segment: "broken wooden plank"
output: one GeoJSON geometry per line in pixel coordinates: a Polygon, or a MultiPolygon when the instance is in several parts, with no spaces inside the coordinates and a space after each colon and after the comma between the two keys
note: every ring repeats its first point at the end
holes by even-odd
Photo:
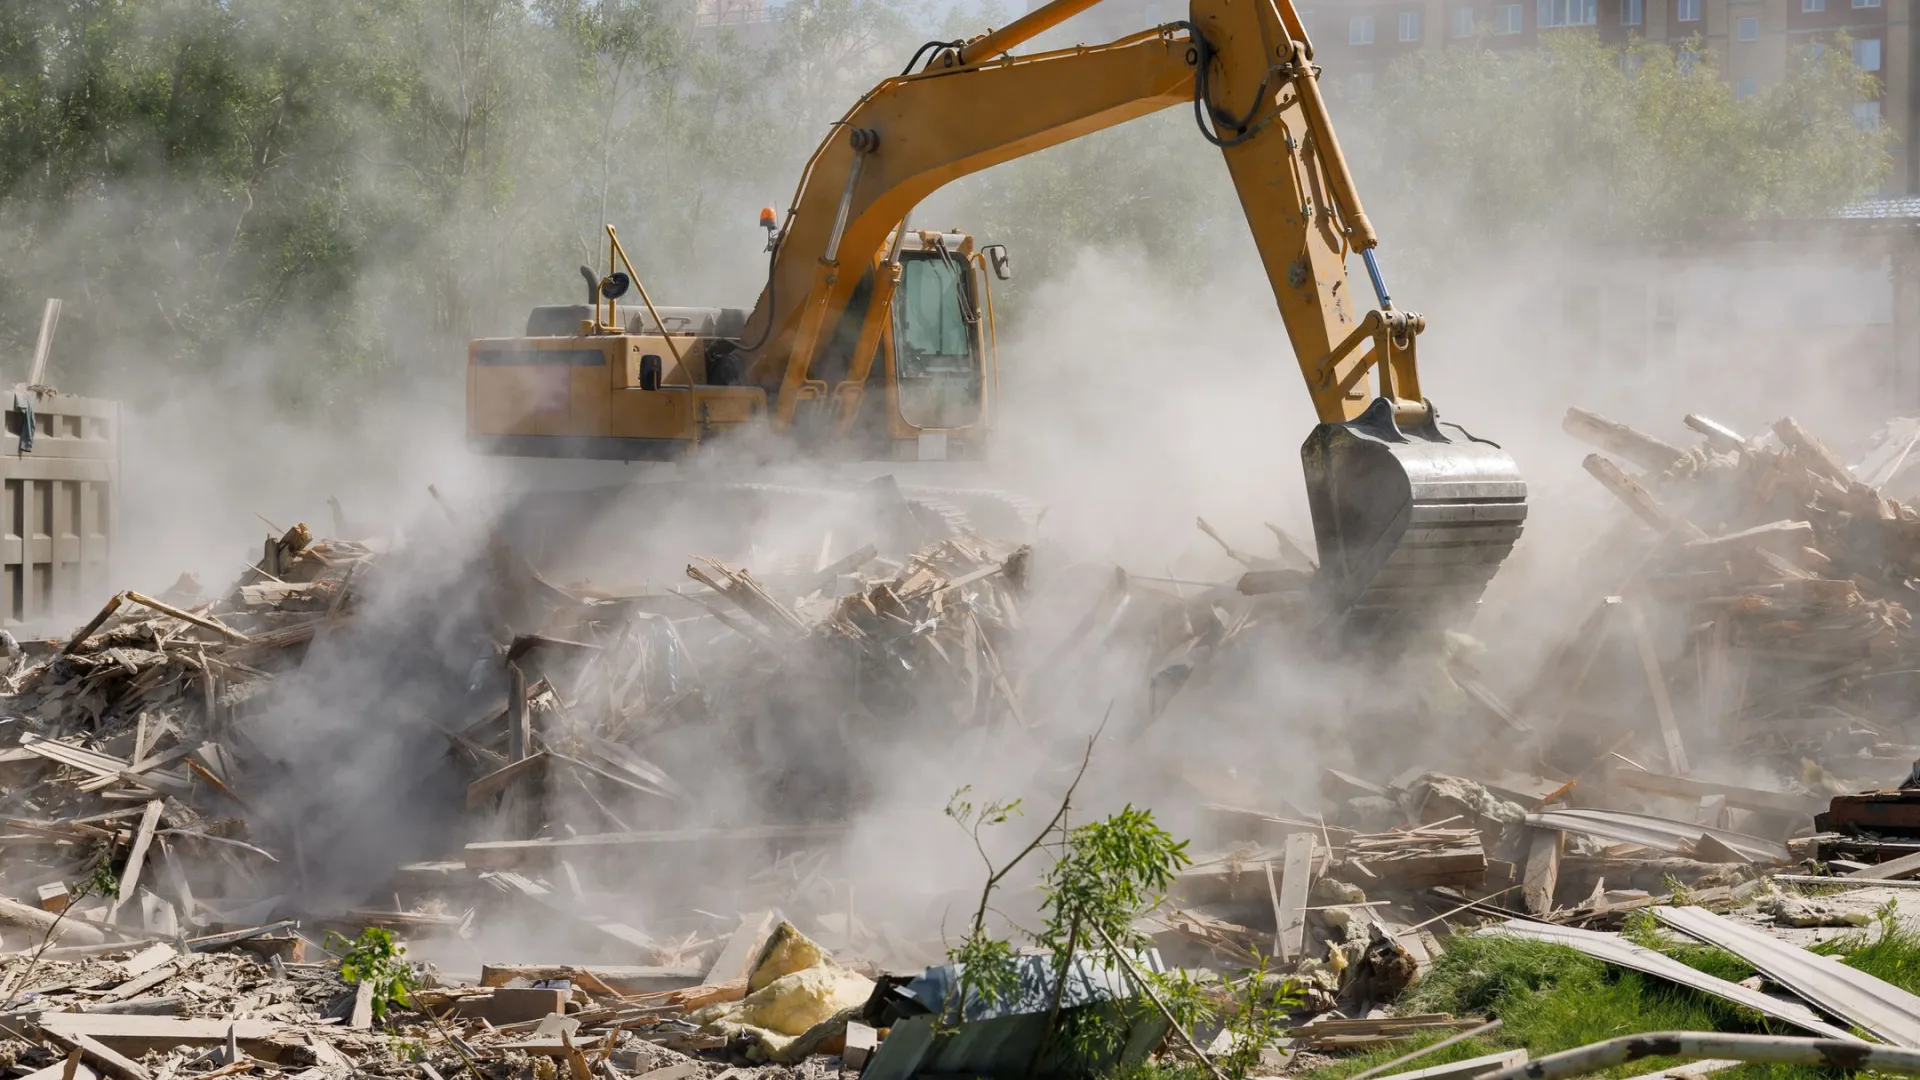
{"type": "Polygon", "coordinates": [[[1316,841],[1311,833],[1297,833],[1287,836],[1279,901],[1283,918],[1278,928],[1282,951],[1280,955],[1283,962],[1291,963],[1303,954],[1308,890],[1311,883],[1313,858],[1316,841]]]}
{"type": "Polygon", "coordinates": [[[1284,928],[1286,924],[1286,918],[1280,894],[1275,878],[1273,863],[1269,860],[1261,863],[1268,895],[1271,905],[1275,929],[1271,947],[1271,955],[1277,958],[1284,958],[1285,954],[1284,928]]]}
{"type": "Polygon", "coordinates": [[[72,918],[66,918],[8,898],[0,897],[0,922],[29,930],[42,937],[51,933],[53,939],[80,945],[99,945],[106,941],[106,935],[101,929],[87,922],[72,918]]]}
{"type": "Polygon", "coordinates": [[[528,693],[524,673],[518,664],[509,662],[506,667],[509,685],[507,703],[508,735],[508,756],[511,763],[518,763],[531,755],[530,711],[527,699],[528,693]]]}
{"type": "Polygon", "coordinates": [[[1564,833],[1557,830],[1532,829],[1527,858],[1523,886],[1524,900],[1529,913],[1542,918],[1553,912],[1564,833]]]}
{"type": "Polygon", "coordinates": [[[1619,499],[1645,523],[1660,532],[1677,531],[1683,539],[1701,539],[1705,537],[1704,532],[1683,519],[1670,515],[1638,481],[1628,476],[1613,462],[1597,454],[1591,454],[1584,459],[1583,467],[1619,499]]]}
{"type": "MultiPolygon", "coordinates": [[[[534,982],[561,979],[577,980],[582,973],[618,993],[630,995],[686,991],[703,988],[702,973],[698,968],[682,967],[544,964],[507,964],[487,964],[482,967],[480,985],[490,987],[504,986],[518,978],[534,982]]],[[[744,995],[745,982],[743,978],[732,997],[702,998],[698,1005],[688,1005],[690,1009],[725,1000],[737,1000],[744,995]]]]}
{"type": "Polygon", "coordinates": [[[126,598],[124,594],[118,593],[109,599],[96,615],[71,638],[61,650],[62,655],[68,655],[73,653],[114,614],[126,598]]]}
{"type": "Polygon", "coordinates": [[[208,618],[202,617],[128,589],[124,594],[125,598],[168,616],[221,635],[237,643],[245,644],[251,641],[248,635],[208,618]]]}
{"type": "Polygon", "coordinates": [[[162,800],[154,800],[147,803],[131,849],[118,884],[117,892],[108,912],[107,921],[114,922],[120,910],[137,888],[148,849],[151,843],[165,805],[162,800]]]}
{"type": "Polygon", "coordinates": [[[1909,878],[1920,872],[1920,852],[1915,852],[1843,875],[1847,878],[1882,881],[1891,881],[1909,878]]]}
{"type": "Polygon", "coordinates": [[[470,810],[483,804],[520,780],[544,771],[554,757],[549,751],[543,750],[532,755],[520,758],[470,783],[466,792],[466,807],[470,810]]]}
{"type": "Polygon", "coordinates": [[[84,1059],[92,1062],[102,1074],[121,1080],[152,1080],[151,1073],[138,1062],[101,1043],[88,1035],[66,1032],[43,1024],[41,1030],[43,1037],[49,1042],[62,1049],[79,1053],[84,1059]]]}
{"type": "Polygon", "coordinates": [[[1856,479],[1836,454],[1790,417],[1783,417],[1775,423],[1773,430],[1783,444],[1793,451],[1800,462],[1819,474],[1842,485],[1851,485],[1856,479]]]}
{"type": "Polygon", "coordinates": [[[1748,439],[1733,430],[1701,414],[1689,413],[1682,419],[1685,425],[1705,437],[1708,444],[1712,449],[1723,452],[1736,451],[1746,448],[1748,439]]]}
{"type": "Polygon", "coordinates": [[[1563,431],[1575,438],[1622,458],[1649,472],[1662,472],[1686,457],[1686,452],[1656,437],[1625,424],[1609,420],[1592,412],[1570,407],[1563,420],[1563,431]]]}
{"type": "Polygon", "coordinates": [[[1810,522],[1802,520],[1783,519],[1717,536],[1688,541],[1685,546],[1689,553],[1705,555],[1723,555],[1742,550],[1756,550],[1764,547],[1781,554],[1793,554],[1813,543],[1813,528],[1810,522]]]}
{"type": "Polygon", "coordinates": [[[130,767],[130,763],[114,756],[90,750],[67,742],[46,738],[32,732],[22,734],[20,748],[34,755],[101,777],[116,778],[130,767]]]}
{"type": "Polygon", "coordinates": [[[708,984],[717,984],[750,976],[751,970],[779,921],[771,910],[743,913],[736,929],[709,968],[703,981],[708,984]]]}
{"type": "Polygon", "coordinates": [[[277,1053],[273,1044],[282,1029],[281,1024],[260,1020],[198,1019],[111,1013],[42,1013],[38,1022],[41,1029],[50,1035],[56,1031],[67,1036],[90,1038],[125,1054],[143,1054],[152,1049],[165,1050],[177,1045],[212,1046],[224,1044],[231,1032],[240,1045],[255,1056],[270,1059],[277,1053]]]}
{"type": "Polygon", "coordinates": [[[1669,766],[1674,774],[1684,776],[1690,768],[1676,718],[1669,698],[1665,675],[1659,664],[1654,643],[1640,608],[1636,605],[1629,605],[1627,609],[1636,647],[1652,697],[1668,759],[1669,766]]]}
{"type": "Polygon", "coordinates": [[[839,822],[822,822],[797,825],[774,825],[731,828],[642,831],[508,841],[477,841],[464,846],[464,861],[469,868],[509,868],[534,860],[602,854],[612,858],[619,852],[686,845],[690,850],[736,845],[750,847],[785,841],[831,841],[845,837],[849,825],[839,822]]]}
{"type": "Polygon", "coordinates": [[[1612,769],[1608,775],[1612,783],[1638,790],[1684,798],[1698,798],[1706,796],[1722,796],[1730,806],[1745,809],[1797,815],[1818,813],[1827,807],[1829,801],[1814,796],[1761,790],[1646,771],[1622,765],[1612,769]]]}

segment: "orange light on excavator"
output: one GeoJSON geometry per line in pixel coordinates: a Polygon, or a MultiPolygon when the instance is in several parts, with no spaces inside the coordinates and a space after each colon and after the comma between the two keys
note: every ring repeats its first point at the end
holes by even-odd
{"type": "Polygon", "coordinates": [[[771,207],[763,207],[760,212],[759,221],[760,227],[770,230],[776,228],[777,220],[775,210],[771,207]]]}

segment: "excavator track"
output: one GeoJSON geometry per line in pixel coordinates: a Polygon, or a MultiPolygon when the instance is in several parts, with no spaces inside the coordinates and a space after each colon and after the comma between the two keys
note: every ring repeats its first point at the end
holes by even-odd
{"type": "Polygon", "coordinates": [[[1443,435],[1434,422],[1402,431],[1384,400],[1378,400],[1359,419],[1343,424],[1321,424],[1301,448],[1321,565],[1317,583],[1325,600],[1349,630],[1366,636],[1406,639],[1470,622],[1482,594],[1520,536],[1526,516],[1526,487],[1511,456],[1494,444],[1467,436],[1456,440],[1443,435]]]}

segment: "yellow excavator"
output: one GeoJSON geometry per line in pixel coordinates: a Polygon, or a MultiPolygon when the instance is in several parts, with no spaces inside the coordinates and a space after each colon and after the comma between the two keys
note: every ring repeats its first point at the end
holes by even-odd
{"type": "Polygon", "coordinates": [[[1099,1],[1056,0],[970,42],[928,43],[901,76],[885,80],[856,102],[811,156],[783,223],[767,210],[769,278],[753,310],[672,308],[618,303],[639,281],[609,228],[611,274],[586,273],[593,305],[536,310],[525,337],[473,341],[469,367],[469,436],[479,450],[520,456],[662,461],[751,433],[780,455],[896,460],[976,457],[989,421],[995,381],[989,276],[1007,276],[1006,251],[957,234],[911,230],[907,218],[920,201],[951,180],[1168,107],[1191,106],[1200,135],[1223,154],[1320,422],[1301,449],[1319,558],[1313,587],[1350,628],[1397,633],[1456,620],[1469,612],[1519,536],[1526,513],[1524,484],[1510,455],[1486,440],[1443,432],[1436,409],[1422,394],[1415,352],[1424,317],[1394,306],[1377,261],[1378,238],[1361,205],[1325,106],[1311,43],[1291,0],[1191,0],[1189,17],[1098,45],[1019,55],[1009,51],[1099,1]],[[1372,296],[1357,295],[1346,273],[1350,255],[1364,264],[1372,296]]]}

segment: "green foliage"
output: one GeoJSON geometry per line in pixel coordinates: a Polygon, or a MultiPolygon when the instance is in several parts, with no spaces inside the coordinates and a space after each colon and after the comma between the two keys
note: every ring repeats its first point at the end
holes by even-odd
{"type": "MultiPolygon", "coordinates": [[[[1512,1047],[1526,1046],[1534,1057],[1625,1034],[1659,1030],[1707,1030],[1796,1034],[1744,1009],[1641,974],[1616,968],[1559,945],[1460,933],[1446,940],[1446,950],[1423,979],[1396,1004],[1402,1012],[1448,1011],[1458,1015],[1499,1015],[1504,1028],[1488,1039],[1469,1040],[1421,1059],[1413,1068],[1442,1064],[1512,1047]]],[[[1812,951],[1841,957],[1845,963],[1910,990],[1920,990],[1920,935],[1883,909],[1877,927],[1829,940],[1812,951]]],[[[1625,933],[1633,940],[1723,979],[1738,980],[1754,974],[1750,966],[1727,953],[1660,933],[1649,917],[1630,919],[1625,933]]],[[[1339,1080],[1445,1036],[1440,1032],[1378,1051],[1350,1057],[1306,1075],[1309,1080],[1339,1080]]],[[[1730,1080],[1819,1080],[1833,1074],[1810,1068],[1747,1066],[1726,1073],[1730,1080]]],[[[1665,1061],[1639,1061],[1602,1073],[1610,1078],[1644,1074],[1671,1064],[1665,1061]]]]}
{"type": "Polygon", "coordinates": [[[1663,875],[1663,887],[1669,895],[1669,905],[1674,906],[1690,906],[1693,902],[1692,892],[1685,883],[1672,874],[1663,875]]]}
{"type": "MultiPolygon", "coordinates": [[[[1109,946],[1132,954],[1149,947],[1152,941],[1133,927],[1134,920],[1158,905],[1176,870],[1190,864],[1185,843],[1155,825],[1151,812],[1128,805],[1116,815],[1066,831],[1052,864],[1041,877],[1043,926],[1033,935],[1034,944],[1047,953],[1058,978],[1053,997],[1057,1004],[1075,953],[1103,953],[1109,946]]],[[[1143,989],[1114,1009],[1082,1009],[1059,1015],[1060,1035],[1072,1060],[1080,1062],[1104,1061],[1118,1050],[1131,1026],[1154,1007],[1143,989]]]]}
{"type": "Polygon", "coordinates": [[[111,858],[113,852],[111,841],[103,840],[94,848],[86,876],[77,882],[69,884],[68,890],[71,903],[89,896],[119,898],[119,879],[113,869],[111,858]]]}
{"type": "Polygon", "coordinates": [[[1875,78],[1853,66],[1845,40],[1793,65],[1787,79],[1737,101],[1716,57],[1696,43],[1677,50],[1666,44],[1607,45],[1589,31],[1555,31],[1530,50],[1459,47],[1424,51],[1394,67],[1370,100],[1340,107],[1337,121],[1357,112],[1392,118],[1391,125],[1357,124],[1354,172],[1364,180],[1367,205],[1408,226],[1416,237],[1500,239],[1545,234],[1590,238],[1670,235],[1694,221],[1821,214],[1877,188],[1890,169],[1891,132],[1855,126],[1852,105],[1875,96],[1875,78]]]}
{"type": "Polygon", "coordinates": [[[636,262],[662,302],[750,304],[763,272],[753,209],[781,200],[838,113],[922,39],[919,0],[815,0],[750,47],[729,31],[696,31],[690,6],[658,0],[163,0],[22,0],[0,8],[0,346],[18,355],[35,334],[42,297],[67,298],[56,373],[64,388],[87,391],[107,372],[165,370],[178,387],[192,376],[246,368],[287,403],[315,403],[365,387],[368,377],[444,376],[472,334],[514,332],[529,305],[576,298],[575,263],[603,261],[602,221],[617,223],[636,262]]]}
{"type": "Polygon", "coordinates": [[[1300,1005],[1303,999],[1296,982],[1269,974],[1270,957],[1257,955],[1257,966],[1245,973],[1235,985],[1233,997],[1225,1014],[1225,1028],[1232,1038],[1231,1048],[1215,1062],[1231,1080],[1244,1080],[1261,1061],[1262,1051],[1275,1046],[1287,1036],[1289,1012],[1300,1005]]]}
{"type": "Polygon", "coordinates": [[[1180,841],[1156,825],[1150,811],[1129,805],[1117,814],[1068,831],[1056,860],[1043,875],[1040,887],[1045,921],[1034,942],[1061,960],[1083,943],[1108,940],[1124,950],[1146,948],[1151,940],[1133,928],[1133,920],[1158,905],[1177,870],[1190,865],[1186,841],[1180,841]]]}
{"type": "MultiPolygon", "coordinates": [[[[603,222],[614,222],[659,302],[750,305],[763,280],[754,208],[783,205],[812,150],[850,103],[921,44],[1003,24],[1021,5],[991,0],[956,7],[924,0],[796,0],[785,19],[736,30],[691,26],[686,5],[656,0],[12,0],[0,7],[0,351],[26,352],[45,296],[67,298],[55,379],[76,392],[202,392],[207,376],[242,373],[289,406],[312,407],[372,396],[371,381],[450,377],[470,336],[515,332],[528,306],[578,298],[575,264],[604,262],[603,222]]],[[[1779,84],[1736,102],[1710,54],[1685,64],[1666,46],[1607,47],[1586,32],[1544,34],[1540,49],[1423,49],[1394,70],[1371,99],[1336,101],[1335,114],[1367,204],[1401,249],[1451,261],[1464,237],[1495,245],[1523,235],[1664,236],[1702,218],[1815,214],[1872,189],[1887,174],[1889,131],[1856,129],[1850,109],[1874,88],[1841,41],[1779,84]]],[[[1126,248],[1170,281],[1202,281],[1222,253],[1252,254],[1227,173],[1181,106],[965,178],[915,210],[916,221],[1010,244],[1021,273],[996,291],[1001,321],[1015,322],[1035,284],[1058,277],[1086,247],[1126,248]]]]}
{"type": "Polygon", "coordinates": [[[398,944],[390,930],[367,926],[357,938],[350,941],[336,932],[329,932],[327,943],[329,950],[344,948],[340,963],[340,972],[344,982],[356,986],[364,982],[373,985],[372,1009],[375,1020],[383,1022],[391,1005],[410,1006],[410,991],[419,988],[419,980],[405,956],[405,947],[398,944]]]}
{"type": "MultiPolygon", "coordinates": [[[[1204,989],[1184,975],[1141,974],[1152,983],[1108,1007],[1062,1010],[1062,999],[1074,957],[1102,956],[1131,981],[1130,955],[1150,946],[1151,940],[1134,929],[1133,922],[1159,904],[1176,871],[1190,864],[1185,844],[1157,826],[1150,811],[1129,806],[1105,819],[1069,829],[1065,822],[1088,758],[1083,758],[1080,770],[1046,827],[1011,859],[996,868],[982,841],[981,828],[1004,823],[1019,812],[1020,801],[973,803],[965,786],[951,796],[946,811],[971,837],[989,874],[966,938],[947,952],[950,962],[962,965],[949,1013],[973,994],[990,1001],[1005,1000],[1020,989],[1013,943],[990,932],[985,923],[995,890],[1009,872],[1036,851],[1049,851],[1054,859],[1040,877],[1042,926],[1026,935],[1048,958],[1055,976],[1047,1025],[1034,1065],[1054,1047],[1063,1047],[1065,1060],[1088,1072],[1113,1058],[1136,1023],[1165,1006],[1175,1023],[1187,1027],[1216,1013],[1204,989]]],[[[1255,1009],[1247,1011],[1247,1023],[1272,1016],[1255,1009]]],[[[1248,1001],[1256,1006],[1268,998],[1257,988],[1248,1001]]]]}

